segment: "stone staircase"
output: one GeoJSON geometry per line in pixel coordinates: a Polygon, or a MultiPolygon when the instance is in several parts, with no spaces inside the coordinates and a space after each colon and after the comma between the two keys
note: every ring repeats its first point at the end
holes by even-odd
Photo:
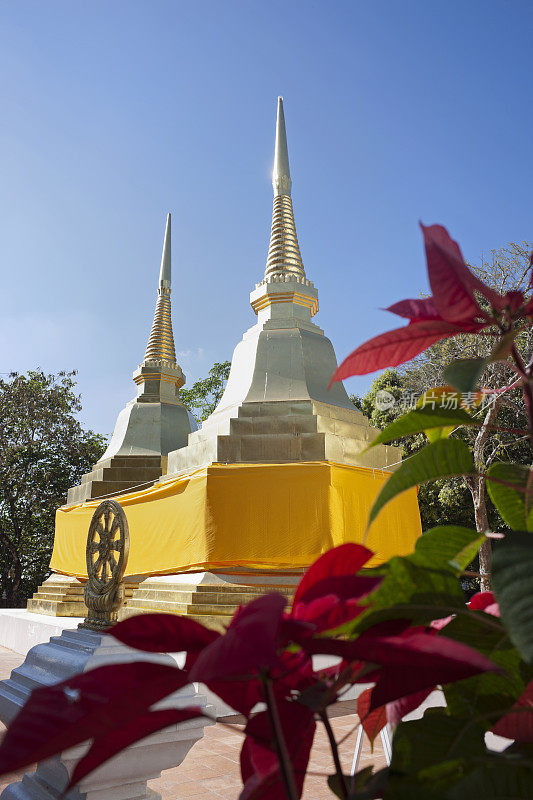
{"type": "MultiPolygon", "coordinates": [[[[39,588],[27,604],[27,611],[34,613],[57,617],[85,617],[88,611],[84,601],[84,584],[76,578],[53,574],[39,588]]],[[[139,586],[139,582],[126,581],[125,592],[125,604],[130,601],[134,591],[139,586]]]]}
{"type": "Polygon", "coordinates": [[[162,461],[161,456],[114,456],[114,457],[98,462],[89,473],[84,474],[80,484],[69,489],[67,499],[68,505],[116,493],[126,492],[144,483],[143,488],[159,479],[162,474],[162,461]]]}
{"type": "Polygon", "coordinates": [[[207,627],[222,632],[229,623],[238,605],[244,605],[270,591],[277,591],[287,597],[290,605],[296,586],[279,586],[269,587],[218,585],[190,585],[177,583],[163,584],[148,578],[135,590],[134,595],[119,611],[119,621],[138,614],[162,612],[184,615],[201,623],[207,627]]]}
{"type": "Polygon", "coordinates": [[[374,468],[395,464],[400,460],[397,447],[381,445],[378,459],[374,450],[365,452],[368,446],[378,433],[360,411],[319,402],[294,400],[281,402],[245,403],[238,407],[235,416],[215,415],[200,428],[189,435],[188,446],[168,454],[168,477],[195,466],[213,463],[258,463],[314,461],[328,461],[374,468]]]}

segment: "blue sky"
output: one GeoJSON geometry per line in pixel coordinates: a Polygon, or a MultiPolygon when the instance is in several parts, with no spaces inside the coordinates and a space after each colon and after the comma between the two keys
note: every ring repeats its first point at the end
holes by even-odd
{"type": "MultiPolygon", "coordinates": [[[[284,95],[296,223],[307,274],[319,288],[321,310],[316,320],[332,340],[339,360],[369,336],[394,326],[393,318],[379,309],[403,297],[416,296],[428,286],[418,221],[445,223],[470,261],[508,241],[532,240],[532,152],[531,53],[533,6],[530,2],[477,2],[257,0],[215,2],[171,0],[3,0],[0,4],[0,259],[1,270],[0,371],[78,369],[84,423],[108,435],[121,408],[136,392],[130,375],[142,358],[153,315],[166,211],[173,213],[173,322],[179,360],[190,382],[205,375],[214,361],[230,358],[234,347],[254,319],[247,297],[264,270],[269,234],[276,97],[284,95]]],[[[363,392],[372,378],[348,380],[348,390],[363,392]]]]}

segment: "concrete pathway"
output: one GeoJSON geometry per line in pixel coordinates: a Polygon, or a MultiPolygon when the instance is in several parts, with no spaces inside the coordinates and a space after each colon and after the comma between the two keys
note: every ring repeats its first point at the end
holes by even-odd
{"type": "MultiPolygon", "coordinates": [[[[164,772],[160,778],[149,783],[150,787],[161,794],[164,800],[237,800],[242,785],[240,780],[239,755],[242,739],[242,726],[234,725],[231,730],[220,724],[205,728],[205,737],[197,743],[180,766],[164,772]]],[[[326,776],[334,771],[328,743],[323,728],[319,725],[311,757],[304,789],[303,800],[334,800],[334,796],[327,787],[326,776]]],[[[354,727],[357,721],[351,704],[346,704],[341,715],[331,720],[337,741],[347,736],[340,749],[343,768],[348,772],[351,764],[355,742],[354,727]]],[[[0,648],[0,681],[10,676],[10,671],[23,661],[20,655],[4,648],[0,648]]],[[[379,736],[372,755],[367,741],[364,746],[359,768],[375,763],[378,768],[386,765],[379,736]]],[[[21,778],[23,773],[0,779],[0,792],[9,784],[21,778]]],[[[0,731],[4,730],[0,723],[0,731]]]]}

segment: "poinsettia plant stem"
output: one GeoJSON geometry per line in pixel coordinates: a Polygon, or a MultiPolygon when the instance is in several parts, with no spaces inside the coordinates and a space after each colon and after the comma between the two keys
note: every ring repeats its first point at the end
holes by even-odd
{"type": "Polygon", "coordinates": [[[293,768],[285,740],[274,693],[272,680],[269,676],[262,673],[261,678],[267,710],[269,720],[279,763],[281,776],[288,800],[298,800],[299,794],[296,785],[293,768]]]}
{"type": "Polygon", "coordinates": [[[320,712],[320,717],[324,725],[330,745],[336,772],[341,790],[342,792],[343,800],[348,800],[349,794],[339,757],[338,747],[326,710],[320,712]]]}

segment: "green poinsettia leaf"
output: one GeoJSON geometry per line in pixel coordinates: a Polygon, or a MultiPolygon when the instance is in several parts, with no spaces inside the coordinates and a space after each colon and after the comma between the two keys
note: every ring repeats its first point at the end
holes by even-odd
{"type": "Polygon", "coordinates": [[[533,530],[533,468],[514,463],[498,462],[490,466],[487,475],[487,489],[491,499],[504,521],[514,530],[533,530]]]}
{"type": "Polygon", "coordinates": [[[410,775],[414,777],[426,772],[429,778],[432,772],[442,774],[449,776],[453,773],[460,775],[461,771],[455,772],[455,768],[469,758],[479,757],[485,754],[484,728],[480,723],[473,723],[471,717],[450,717],[445,709],[430,708],[421,719],[402,722],[395,734],[391,771],[410,775]]]}
{"type": "Polygon", "coordinates": [[[408,489],[429,481],[444,477],[451,477],[476,474],[472,454],[465,443],[457,439],[443,439],[430,444],[414,455],[405,460],[386,482],[374,503],[369,516],[369,525],[374,521],[384,506],[395,497],[408,489]]]}
{"type": "Polygon", "coordinates": [[[438,526],[425,532],[417,541],[412,559],[417,563],[434,567],[451,568],[456,574],[460,574],[475,557],[485,537],[474,530],[460,526],[448,525],[444,526],[438,526]]]}
{"type": "Polygon", "coordinates": [[[486,366],[487,362],[486,358],[471,358],[467,359],[459,359],[454,361],[445,368],[443,372],[443,376],[446,382],[462,393],[466,393],[474,391],[478,381],[486,366]]]}
{"type": "Polygon", "coordinates": [[[519,335],[520,330],[516,329],[513,329],[502,336],[495,345],[490,355],[487,359],[487,363],[492,363],[498,361],[507,360],[513,348],[515,338],[519,335]]]}
{"type": "Polygon", "coordinates": [[[494,550],[492,557],[492,579],[495,593],[505,625],[513,642],[526,662],[533,665],[533,533],[524,531],[512,531],[507,533],[504,540],[494,550]]]}
{"type": "Polygon", "coordinates": [[[430,432],[444,428],[452,430],[461,425],[469,425],[478,426],[482,423],[471,416],[465,411],[459,408],[455,409],[447,409],[440,407],[432,408],[428,406],[411,411],[395,420],[390,424],[373,440],[368,449],[378,444],[389,443],[402,437],[423,432],[427,434],[429,439],[430,432]]]}
{"type": "Polygon", "coordinates": [[[487,760],[487,764],[478,767],[470,772],[446,792],[446,800],[460,800],[481,798],[485,800],[530,800],[533,796],[533,769],[521,764],[514,764],[512,758],[502,754],[492,754],[487,760]]]}

